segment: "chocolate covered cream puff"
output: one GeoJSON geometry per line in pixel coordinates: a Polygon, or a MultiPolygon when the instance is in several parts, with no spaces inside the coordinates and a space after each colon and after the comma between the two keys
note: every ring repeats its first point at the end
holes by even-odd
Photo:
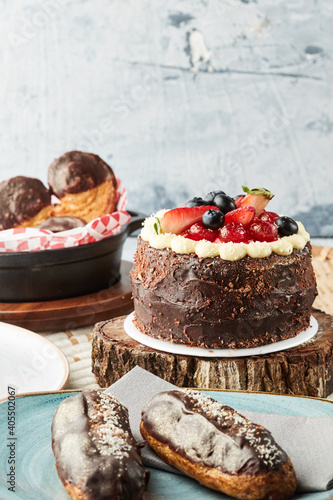
{"type": "Polygon", "coordinates": [[[16,176],[0,183],[0,230],[21,227],[36,227],[51,215],[51,193],[43,184],[39,179],[22,176],[16,176]]]}
{"type": "Polygon", "coordinates": [[[83,219],[76,217],[67,217],[51,217],[47,219],[41,224],[37,227],[40,229],[43,229],[51,231],[55,233],[69,230],[80,227],[85,227],[86,223],[83,219]]]}
{"type": "Polygon", "coordinates": [[[116,208],[117,198],[117,184],[115,176],[111,168],[98,156],[93,154],[76,151],[72,151],[66,153],[54,161],[49,168],[48,181],[51,191],[61,202],[53,207],[52,216],[68,216],[81,218],[88,222],[102,215],[114,212],[116,208]]]}

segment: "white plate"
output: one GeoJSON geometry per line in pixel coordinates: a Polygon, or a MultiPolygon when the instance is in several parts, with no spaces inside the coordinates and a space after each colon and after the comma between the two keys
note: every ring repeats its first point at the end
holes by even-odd
{"type": "Polygon", "coordinates": [[[254,348],[238,349],[217,349],[194,347],[184,344],[178,344],[153,338],[143,333],[137,329],[133,322],[134,311],[124,320],[124,328],[126,333],[132,338],[141,344],[145,345],[154,349],[166,352],[190,356],[205,357],[241,357],[266,354],[292,348],[297,346],[311,339],[318,332],[318,324],[316,319],[312,315],[310,319],[310,326],[293,338],[254,348]]]}
{"type": "Polygon", "coordinates": [[[6,323],[0,322],[0,399],[8,396],[8,386],[15,388],[16,395],[28,392],[38,392],[62,389],[65,385],[68,379],[69,373],[69,365],[66,357],[54,344],[37,334],[23,328],[6,323]]]}

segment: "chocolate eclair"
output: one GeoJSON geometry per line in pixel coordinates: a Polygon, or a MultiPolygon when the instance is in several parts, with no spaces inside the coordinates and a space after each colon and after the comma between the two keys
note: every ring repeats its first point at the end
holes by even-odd
{"type": "Polygon", "coordinates": [[[19,227],[36,227],[49,217],[51,212],[51,193],[43,184],[39,179],[22,176],[16,176],[0,183],[0,230],[2,230],[19,227]]]}
{"type": "Polygon", "coordinates": [[[115,176],[112,169],[98,156],[93,154],[77,151],[71,151],[64,154],[53,162],[49,167],[48,176],[48,182],[52,193],[60,200],[59,204],[55,205],[52,214],[54,216],[69,216],[81,218],[88,222],[98,217],[115,211],[117,202],[117,184],[115,176]]]}
{"type": "Polygon", "coordinates": [[[243,500],[258,500],[266,498],[273,500],[282,500],[290,498],[294,494],[296,487],[295,472],[288,456],[276,442],[269,431],[262,426],[254,424],[231,408],[197,391],[187,390],[175,390],[157,394],[143,410],[140,428],[141,434],[148,443],[165,461],[198,481],[205,486],[243,500]]]}
{"type": "Polygon", "coordinates": [[[127,409],[113,396],[101,393],[94,390],[87,390],[79,394],[68,398],[62,401],[55,413],[52,424],[52,447],[56,460],[56,466],[59,477],[70,497],[75,500],[137,500],[141,499],[149,479],[149,472],[144,469],[141,459],[139,450],[130,429],[127,409]]]}

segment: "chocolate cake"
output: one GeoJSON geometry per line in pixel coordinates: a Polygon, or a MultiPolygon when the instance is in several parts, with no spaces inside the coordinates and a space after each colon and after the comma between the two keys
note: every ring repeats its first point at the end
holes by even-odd
{"type": "MultiPolygon", "coordinates": [[[[172,233],[163,230],[174,216],[183,223],[187,216],[206,207],[198,206],[194,208],[182,208],[160,213],[147,220],[138,241],[131,278],[135,312],[135,324],[145,334],[163,340],[208,348],[243,348],[256,347],[287,339],[295,336],[309,326],[312,304],[317,293],[315,277],[311,261],[311,246],[308,235],[301,224],[296,222],[297,233],[281,235],[279,223],[285,233],[291,226],[290,219],[286,223],[275,213],[277,223],[268,221],[273,213],[262,210],[252,223],[272,233],[274,228],[265,229],[267,224],[275,224],[276,238],[259,241],[254,238],[250,225],[245,225],[247,242],[229,241],[221,241],[222,231],[231,233],[230,225],[239,223],[231,222],[222,226],[213,241],[208,237],[195,239],[196,231],[193,238],[188,237],[188,228],[179,232],[174,228],[172,233]]],[[[225,214],[235,218],[237,207],[225,214]]],[[[207,231],[219,230],[202,228],[207,231]]]]}
{"type": "Polygon", "coordinates": [[[310,312],[316,293],[315,277],[311,264],[311,247],[309,242],[303,250],[294,250],[290,256],[282,256],[274,254],[266,258],[255,259],[248,256],[236,261],[224,261],[220,257],[208,258],[200,258],[195,254],[178,254],[169,249],[157,250],[139,238],[131,278],[137,327],[142,331],[153,337],[196,346],[220,348],[241,348],[259,346],[293,337],[309,326],[310,312]]]}

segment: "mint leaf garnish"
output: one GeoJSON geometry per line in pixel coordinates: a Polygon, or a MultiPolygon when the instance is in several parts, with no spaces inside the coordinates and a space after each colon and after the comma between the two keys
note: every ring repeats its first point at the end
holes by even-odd
{"type": "Polygon", "coordinates": [[[156,217],[156,221],[153,226],[156,233],[158,236],[161,232],[161,228],[160,219],[156,217]]]}

